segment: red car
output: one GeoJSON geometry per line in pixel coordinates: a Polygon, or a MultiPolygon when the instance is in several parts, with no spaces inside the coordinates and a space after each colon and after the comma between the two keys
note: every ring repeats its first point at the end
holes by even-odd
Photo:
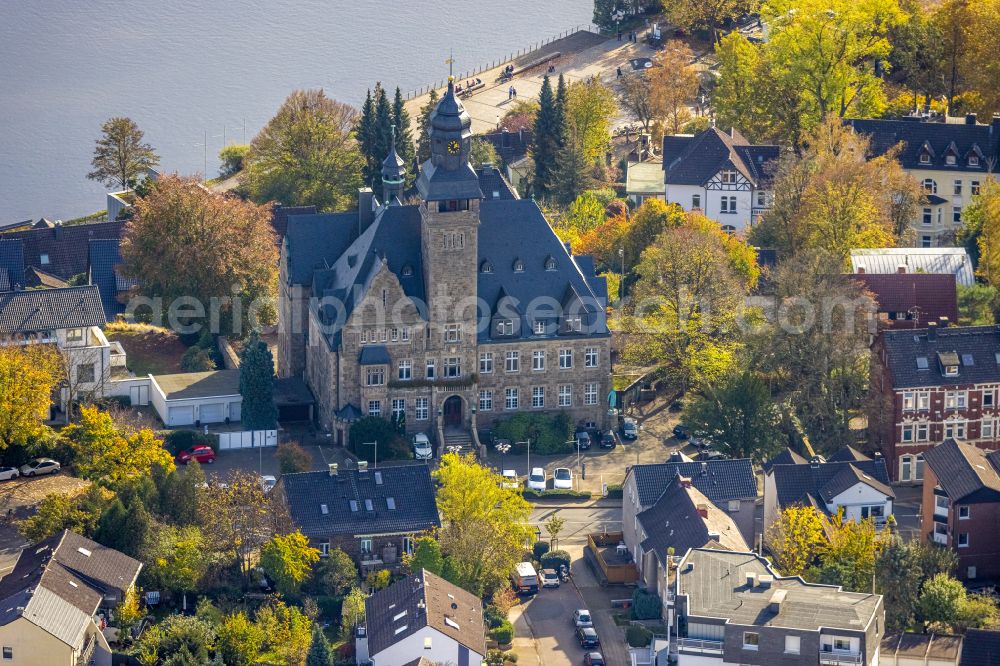
{"type": "Polygon", "coordinates": [[[216,455],[212,448],[207,445],[197,445],[180,452],[177,456],[178,463],[186,464],[193,459],[202,464],[206,463],[210,464],[214,462],[216,455]]]}

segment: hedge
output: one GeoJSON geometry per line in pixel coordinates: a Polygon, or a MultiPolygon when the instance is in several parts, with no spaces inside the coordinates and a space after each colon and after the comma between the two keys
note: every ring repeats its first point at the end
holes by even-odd
{"type": "Polygon", "coordinates": [[[556,489],[540,491],[526,488],[521,492],[525,499],[558,499],[562,498],[567,499],[590,499],[592,495],[590,492],[565,489],[556,489]]]}
{"type": "Polygon", "coordinates": [[[653,635],[651,631],[642,625],[630,625],[626,631],[626,641],[630,647],[637,648],[645,647],[649,645],[653,635]]]}
{"type": "Polygon", "coordinates": [[[607,487],[607,497],[619,499],[623,498],[623,488],[622,484],[609,484],[607,487]]]}
{"type": "Polygon", "coordinates": [[[168,451],[175,455],[181,451],[186,450],[196,445],[209,445],[217,454],[219,449],[218,436],[188,429],[170,431],[164,435],[164,444],[168,451]]]}
{"type": "Polygon", "coordinates": [[[506,615],[498,608],[494,605],[490,604],[485,607],[483,615],[484,621],[487,625],[489,629],[493,629],[502,625],[507,619],[506,615]]]}
{"type": "Polygon", "coordinates": [[[539,560],[551,549],[548,543],[544,541],[538,541],[533,544],[532,550],[533,558],[539,560]]]}
{"type": "Polygon", "coordinates": [[[571,557],[568,552],[561,550],[551,550],[544,554],[539,560],[543,569],[559,569],[560,565],[564,565],[569,568],[571,561],[571,557]]]}
{"type": "Polygon", "coordinates": [[[491,638],[496,641],[499,645],[509,645],[512,643],[514,635],[514,628],[510,621],[505,618],[498,627],[491,629],[489,633],[491,638]]]}
{"type": "Polygon", "coordinates": [[[658,619],[661,618],[661,601],[658,595],[649,593],[640,589],[636,589],[632,597],[631,611],[633,619],[642,620],[658,619]]]}
{"type": "Polygon", "coordinates": [[[375,461],[375,456],[380,461],[411,458],[410,449],[406,439],[392,422],[382,417],[368,416],[352,424],[349,431],[349,444],[351,451],[360,458],[366,460],[371,463],[375,461]],[[376,442],[377,446],[364,446],[371,442],[376,442]]]}
{"type": "Polygon", "coordinates": [[[494,439],[507,439],[513,444],[512,453],[524,453],[525,446],[518,446],[518,442],[524,442],[530,439],[532,451],[541,455],[549,454],[570,453],[575,449],[572,439],[572,423],[568,413],[562,411],[555,414],[520,412],[511,417],[498,422],[494,428],[494,439]]]}

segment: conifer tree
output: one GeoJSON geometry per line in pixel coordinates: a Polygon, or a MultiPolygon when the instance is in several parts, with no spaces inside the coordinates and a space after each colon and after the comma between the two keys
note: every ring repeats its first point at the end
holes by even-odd
{"type": "Polygon", "coordinates": [[[555,156],[555,163],[551,171],[547,191],[550,196],[563,205],[567,205],[586,190],[593,188],[594,179],[591,174],[591,168],[582,145],[575,133],[570,133],[567,137],[563,146],[559,148],[555,156]]]}
{"type": "Polygon", "coordinates": [[[273,400],[274,363],[272,354],[266,344],[254,334],[248,341],[240,356],[240,392],[243,399],[242,408],[243,425],[249,430],[269,430],[275,427],[277,416],[277,409],[273,400]]]}
{"type": "Polygon", "coordinates": [[[370,183],[372,171],[372,156],[374,149],[375,125],[375,112],[372,91],[369,89],[362,107],[356,131],[357,140],[365,162],[363,169],[363,177],[365,184],[370,183]]]}
{"type": "Polygon", "coordinates": [[[396,133],[396,150],[407,166],[407,188],[415,178],[416,169],[414,169],[415,149],[411,129],[411,119],[405,108],[403,98],[399,87],[397,85],[393,105],[393,121],[396,133]]]}
{"type": "Polygon", "coordinates": [[[333,662],[333,656],[331,652],[329,644],[318,624],[314,624],[312,630],[312,636],[310,645],[306,660],[306,666],[332,666],[333,662]]]}
{"type": "Polygon", "coordinates": [[[567,131],[568,132],[566,115],[567,97],[567,86],[563,75],[559,74],[555,102],[554,126],[556,139],[561,148],[565,143],[567,131]]]}
{"type": "Polygon", "coordinates": [[[547,196],[550,192],[550,186],[556,164],[557,153],[559,149],[558,136],[559,131],[557,109],[549,77],[545,75],[539,97],[540,107],[535,121],[531,151],[535,167],[532,189],[535,196],[542,197],[547,196]]]}
{"type": "Polygon", "coordinates": [[[429,133],[430,125],[430,117],[437,104],[438,95],[436,91],[432,90],[429,95],[427,104],[421,107],[418,123],[417,152],[417,160],[422,163],[430,158],[431,150],[429,133]]]}

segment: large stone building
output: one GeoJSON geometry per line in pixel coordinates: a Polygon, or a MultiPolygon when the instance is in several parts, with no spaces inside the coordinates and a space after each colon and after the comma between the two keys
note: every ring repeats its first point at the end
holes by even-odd
{"type": "Polygon", "coordinates": [[[501,417],[520,411],[566,411],[574,422],[603,422],[610,381],[610,338],[606,320],[606,279],[596,276],[591,257],[577,257],[558,239],[533,201],[520,199],[499,173],[487,164],[477,171],[469,165],[471,119],[449,85],[430,120],[431,158],[423,165],[416,184],[419,203],[402,204],[406,167],[393,149],[383,164],[383,202],[362,190],[357,214],[290,216],[281,251],[279,321],[279,373],[284,376],[302,375],[316,396],[318,421],[342,438],[350,422],[364,415],[403,416],[408,431],[430,431],[443,438],[445,427],[472,433],[501,417]]]}

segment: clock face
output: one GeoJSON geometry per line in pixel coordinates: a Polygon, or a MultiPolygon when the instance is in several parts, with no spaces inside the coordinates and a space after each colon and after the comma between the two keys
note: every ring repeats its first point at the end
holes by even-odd
{"type": "Polygon", "coordinates": [[[461,145],[459,141],[455,140],[452,140],[448,142],[447,148],[449,153],[453,155],[457,155],[461,149],[461,145]]]}

